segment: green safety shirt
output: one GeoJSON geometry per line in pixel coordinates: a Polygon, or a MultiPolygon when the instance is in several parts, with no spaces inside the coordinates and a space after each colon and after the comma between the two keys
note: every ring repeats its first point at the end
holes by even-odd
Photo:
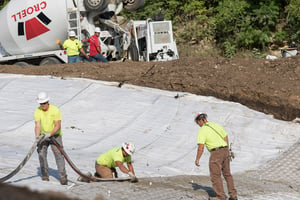
{"type": "Polygon", "coordinates": [[[208,151],[210,151],[214,148],[222,147],[227,146],[227,142],[225,140],[225,136],[226,138],[227,134],[223,127],[216,123],[212,122],[205,122],[202,127],[199,128],[197,135],[197,144],[204,144],[206,147],[208,151]]]}
{"type": "MultiPolygon", "coordinates": [[[[41,128],[41,132],[42,134],[49,133],[52,131],[55,126],[55,121],[62,120],[62,116],[60,110],[55,105],[51,105],[50,103],[48,110],[47,111],[43,111],[41,107],[39,107],[35,110],[34,115],[34,120],[36,121],[40,121],[41,128]]],[[[61,135],[62,135],[61,129],[60,129],[54,134],[61,135]]]]}
{"type": "Polygon", "coordinates": [[[79,49],[83,48],[82,47],[82,46],[81,42],[77,39],[71,40],[72,39],[67,39],[63,44],[64,49],[66,49],[68,57],[69,56],[76,56],[80,54],[79,49]]]}
{"type": "Polygon", "coordinates": [[[130,163],[131,161],[131,156],[124,157],[122,153],[122,149],[121,147],[119,148],[114,148],[100,155],[96,160],[96,162],[97,164],[105,166],[109,168],[113,168],[117,167],[116,161],[119,161],[123,163],[130,163]]]}

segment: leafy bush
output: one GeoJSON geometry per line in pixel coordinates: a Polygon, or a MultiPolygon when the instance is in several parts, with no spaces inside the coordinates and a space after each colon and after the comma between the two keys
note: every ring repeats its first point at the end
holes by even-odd
{"type": "Polygon", "coordinates": [[[230,58],[234,57],[234,56],[236,52],[236,47],[233,43],[232,45],[231,42],[227,41],[223,43],[223,47],[224,55],[225,57],[230,58]]]}

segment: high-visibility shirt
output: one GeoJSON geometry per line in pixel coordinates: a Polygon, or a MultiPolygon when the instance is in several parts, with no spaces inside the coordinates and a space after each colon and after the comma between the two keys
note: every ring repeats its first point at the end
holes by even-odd
{"type": "MultiPolygon", "coordinates": [[[[53,129],[55,126],[55,121],[62,120],[62,116],[60,110],[55,105],[51,105],[50,103],[48,110],[47,111],[43,111],[41,107],[39,107],[35,110],[34,115],[34,120],[36,121],[40,121],[41,131],[42,135],[44,133],[50,133],[53,129]]],[[[60,128],[55,134],[62,135],[62,132],[60,128]]]]}
{"type": "Polygon", "coordinates": [[[227,142],[225,140],[225,136],[226,138],[227,134],[223,127],[220,125],[216,123],[212,122],[206,122],[206,123],[202,125],[203,126],[199,128],[197,135],[197,144],[204,144],[209,152],[211,149],[221,147],[227,146],[227,142]]]}
{"type": "Polygon", "coordinates": [[[69,56],[76,56],[80,54],[79,49],[83,48],[82,47],[82,46],[81,42],[77,39],[71,40],[72,39],[68,39],[63,43],[63,47],[66,49],[68,57],[69,56]]]}
{"type": "Polygon", "coordinates": [[[124,157],[122,153],[122,149],[121,147],[119,148],[115,148],[111,149],[104,153],[99,156],[96,160],[96,162],[97,164],[105,166],[109,168],[113,168],[117,167],[116,161],[119,161],[123,163],[130,163],[131,161],[131,156],[124,157]]]}

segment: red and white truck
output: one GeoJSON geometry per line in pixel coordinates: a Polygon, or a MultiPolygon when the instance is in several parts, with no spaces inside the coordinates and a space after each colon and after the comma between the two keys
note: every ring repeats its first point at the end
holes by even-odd
{"type": "MultiPolygon", "coordinates": [[[[172,25],[170,21],[163,20],[159,22],[151,20],[139,21],[132,21],[122,28],[118,22],[122,20],[119,14],[123,9],[130,11],[134,11],[144,6],[144,0],[22,0],[11,0],[0,12],[0,25],[1,29],[0,38],[0,64],[31,65],[43,65],[50,64],[67,63],[67,56],[65,51],[60,49],[56,42],[57,40],[64,41],[67,37],[68,31],[74,30],[79,40],[83,40],[94,34],[95,27],[100,27],[101,31],[100,35],[100,39],[102,54],[109,59],[114,60],[121,60],[128,58],[137,61],[148,61],[155,60],[160,61],[178,59],[178,54],[176,44],[173,38],[172,25]],[[141,33],[141,29],[147,30],[141,33]]],[[[89,51],[88,44],[83,44],[84,48],[89,51]]]]}

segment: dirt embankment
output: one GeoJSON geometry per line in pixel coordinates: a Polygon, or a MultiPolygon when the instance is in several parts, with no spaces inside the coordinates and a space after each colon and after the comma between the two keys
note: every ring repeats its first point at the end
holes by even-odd
{"type": "Polygon", "coordinates": [[[0,73],[7,73],[31,75],[50,75],[60,77],[78,77],[117,82],[181,92],[189,92],[195,94],[207,96],[213,96],[221,99],[240,103],[258,111],[274,115],[275,118],[286,120],[293,120],[300,117],[300,56],[296,56],[287,58],[274,60],[256,59],[228,59],[219,57],[213,58],[182,58],[176,61],[164,62],[134,62],[130,61],[110,63],[106,64],[102,63],[88,63],[66,64],[46,66],[14,66],[0,65],[0,73]]]}

